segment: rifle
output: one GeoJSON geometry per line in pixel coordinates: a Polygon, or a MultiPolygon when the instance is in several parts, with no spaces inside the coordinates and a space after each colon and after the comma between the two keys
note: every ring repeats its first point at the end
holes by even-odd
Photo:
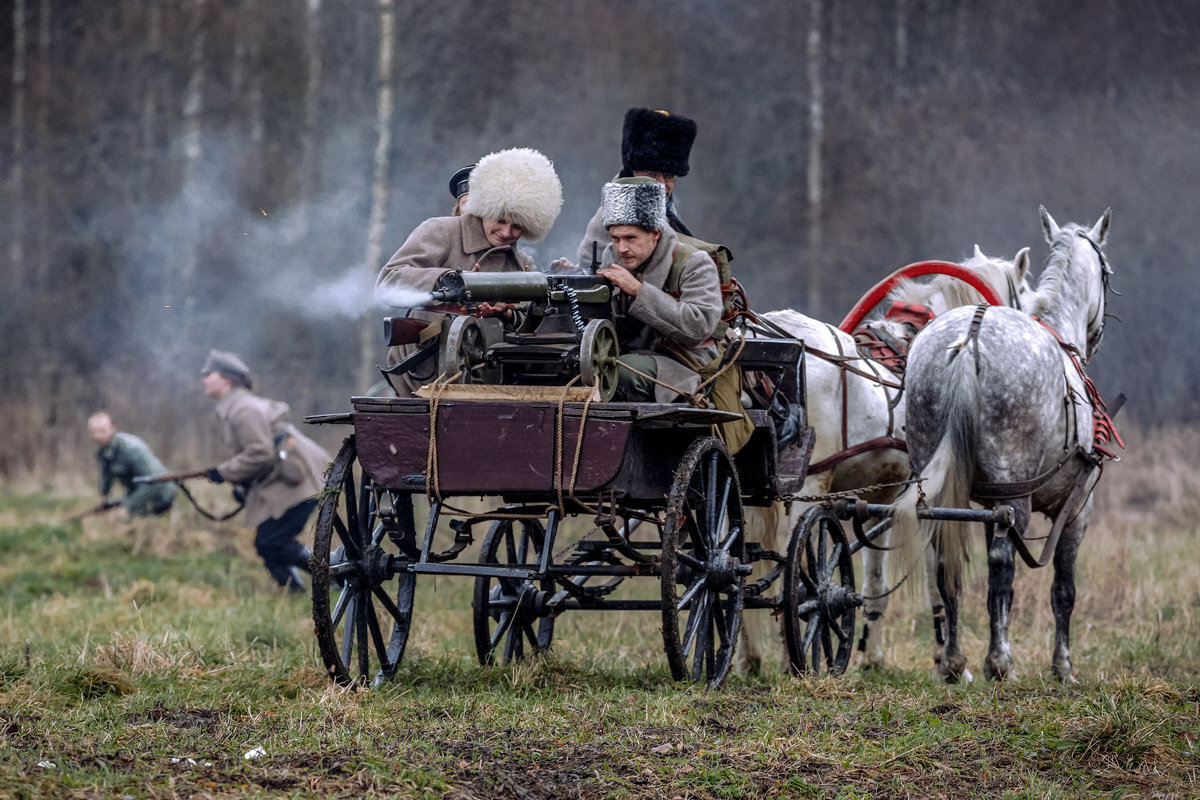
{"type": "Polygon", "coordinates": [[[131,481],[136,484],[156,484],[170,482],[180,483],[185,480],[204,477],[207,477],[208,469],[171,473],[154,476],[136,476],[131,481]]]}
{"type": "Polygon", "coordinates": [[[65,522],[72,522],[80,520],[88,516],[105,512],[117,507],[123,504],[118,500],[107,500],[99,503],[92,507],[80,512],[71,515],[66,518],[65,522]]]}
{"type": "Polygon", "coordinates": [[[201,478],[206,478],[211,468],[197,470],[171,473],[155,476],[139,476],[134,478],[133,482],[139,484],[154,484],[170,482],[177,483],[181,492],[192,504],[198,513],[211,520],[220,522],[228,519],[240,512],[244,505],[244,500],[235,494],[235,498],[238,502],[238,506],[231,511],[220,515],[211,512],[200,505],[186,487],[183,482],[190,479],[201,478]]]}

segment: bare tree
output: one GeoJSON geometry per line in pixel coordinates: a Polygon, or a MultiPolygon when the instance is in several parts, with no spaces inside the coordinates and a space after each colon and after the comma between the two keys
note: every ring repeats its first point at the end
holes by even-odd
{"type": "Polygon", "coordinates": [[[300,135],[301,143],[299,202],[299,213],[298,218],[300,230],[307,231],[311,205],[316,164],[315,160],[320,94],[322,82],[322,47],[321,14],[322,0],[307,0],[304,35],[304,49],[307,61],[307,74],[304,93],[303,118],[300,135]]]}
{"type": "Polygon", "coordinates": [[[25,108],[27,97],[26,72],[27,41],[26,32],[26,11],[25,0],[14,0],[12,15],[14,43],[13,47],[11,118],[10,125],[13,157],[10,173],[10,192],[9,212],[11,216],[9,251],[13,275],[22,275],[24,228],[24,166],[26,158],[25,147],[25,108]]]}
{"type": "MultiPolygon", "coordinates": [[[[390,164],[391,132],[394,102],[393,67],[394,43],[394,10],[392,0],[379,0],[379,30],[377,111],[371,208],[364,267],[373,275],[380,265],[382,257],[382,244],[389,196],[388,187],[388,176],[390,164]]],[[[359,325],[360,357],[359,384],[364,388],[372,383],[375,354],[378,348],[374,320],[370,315],[364,315],[359,325]]]]}
{"type": "MultiPolygon", "coordinates": [[[[47,100],[50,96],[51,0],[41,0],[39,9],[38,32],[38,77],[34,95],[40,99],[35,105],[35,136],[39,142],[49,141],[49,104],[47,100]]],[[[36,243],[35,248],[36,285],[41,288],[50,285],[50,247],[49,226],[40,223],[35,229],[34,234],[36,243]]],[[[43,221],[49,219],[49,202],[50,180],[36,180],[35,219],[43,221]]]]}
{"type": "Polygon", "coordinates": [[[195,279],[199,255],[201,211],[191,198],[190,185],[198,174],[203,154],[202,123],[204,108],[206,73],[205,48],[206,30],[204,23],[205,0],[192,0],[192,15],[189,21],[188,32],[191,45],[189,64],[189,77],[184,96],[183,109],[183,132],[184,160],[182,185],[185,193],[186,221],[187,230],[182,248],[178,287],[184,312],[183,334],[175,340],[181,344],[190,341],[193,328],[192,319],[196,301],[195,292],[195,279]]]}
{"type": "Polygon", "coordinates": [[[821,69],[822,53],[822,0],[811,0],[808,38],[807,69],[810,92],[807,196],[809,217],[808,263],[815,266],[809,270],[809,300],[813,309],[823,309],[823,289],[822,280],[823,270],[814,267],[821,263],[823,230],[822,146],[824,134],[824,98],[821,69]]]}

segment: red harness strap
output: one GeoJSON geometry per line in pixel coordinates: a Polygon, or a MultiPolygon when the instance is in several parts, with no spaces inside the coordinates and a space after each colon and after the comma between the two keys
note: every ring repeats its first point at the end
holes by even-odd
{"type": "Polygon", "coordinates": [[[1108,411],[1107,406],[1093,381],[1086,373],[1080,360],[1078,348],[1062,339],[1056,331],[1034,314],[1034,319],[1053,336],[1067,354],[1084,384],[1086,393],[1092,409],[1093,425],[1093,449],[1103,456],[1115,460],[1119,457],[1107,446],[1112,441],[1122,449],[1126,448],[1108,411]]]}

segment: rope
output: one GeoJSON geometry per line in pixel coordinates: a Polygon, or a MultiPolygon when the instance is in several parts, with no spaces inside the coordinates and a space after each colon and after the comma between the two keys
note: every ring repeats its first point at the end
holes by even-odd
{"type": "MultiPolygon", "coordinates": [[[[704,390],[724,373],[734,366],[737,358],[745,347],[745,335],[739,331],[739,335],[721,367],[710,377],[701,381],[696,388],[695,392],[689,397],[689,405],[699,408],[709,408],[709,402],[704,390]]],[[[620,362],[620,367],[635,375],[646,379],[657,385],[670,390],[677,395],[685,395],[684,391],[679,388],[638,370],[630,366],[624,362],[620,362]]]]}
{"type": "Polygon", "coordinates": [[[440,399],[448,384],[458,379],[462,375],[461,371],[447,378],[445,372],[432,383],[432,390],[429,402],[429,432],[426,462],[426,498],[431,504],[435,501],[441,504],[443,499],[440,491],[437,437],[437,418],[440,399]]]}

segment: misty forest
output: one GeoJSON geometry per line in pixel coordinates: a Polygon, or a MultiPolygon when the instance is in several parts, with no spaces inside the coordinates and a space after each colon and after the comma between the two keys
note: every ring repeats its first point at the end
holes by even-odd
{"type": "Polygon", "coordinates": [[[450,213],[449,177],[456,169],[507,147],[534,147],[552,159],[564,185],[564,208],[548,238],[526,248],[541,266],[574,253],[605,183],[620,169],[621,120],[628,107],[666,108],[698,122],[690,173],[675,186],[679,214],[697,236],[732,248],[735,272],[756,311],[790,307],[835,324],[870,286],[901,265],[927,259],[962,261],[977,244],[989,255],[1010,257],[1030,245],[1035,273],[1046,255],[1038,204],[1061,222],[1093,223],[1111,205],[1112,324],[1090,372],[1105,395],[1128,394],[1124,416],[1149,424],[1200,420],[1200,354],[1195,350],[1200,163],[1200,4],[1170,0],[987,0],[508,0],[5,0],[0,25],[0,262],[5,290],[0,305],[0,401],[8,422],[0,478],[10,485],[92,472],[84,420],[98,407],[111,410],[119,426],[147,438],[171,468],[196,467],[213,452],[211,408],[199,387],[199,368],[210,347],[239,352],[255,372],[263,394],[291,402],[294,416],[349,410],[348,398],[373,384],[386,354],[372,284],[378,269],[423,219],[450,213]]]}

